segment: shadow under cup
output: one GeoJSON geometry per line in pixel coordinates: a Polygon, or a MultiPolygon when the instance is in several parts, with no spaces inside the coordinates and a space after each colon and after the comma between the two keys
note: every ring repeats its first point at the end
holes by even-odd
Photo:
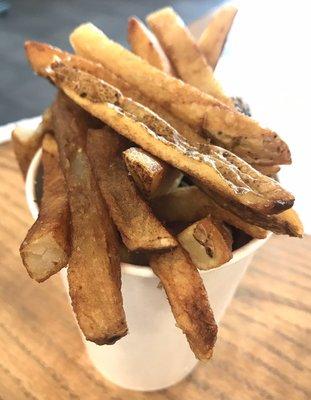
{"type": "MultiPolygon", "coordinates": [[[[128,389],[146,391],[163,389],[178,382],[189,374],[197,363],[181,330],[177,328],[167,300],[164,291],[158,287],[159,280],[149,267],[122,263],[122,291],[129,330],[129,334],[111,346],[99,346],[83,339],[87,353],[93,365],[105,378],[118,385],[128,389]]],[[[257,249],[261,247],[267,240],[252,239],[248,243],[234,251],[232,260],[218,268],[200,272],[208,293],[210,303],[214,313],[216,321],[220,321],[257,249]]],[[[26,180],[26,197],[28,206],[33,217],[37,218],[38,206],[35,200],[41,198],[42,188],[42,170],[40,166],[41,150],[38,150],[30,166],[26,180]]],[[[64,284],[68,292],[66,270],[60,272],[64,284]]]]}

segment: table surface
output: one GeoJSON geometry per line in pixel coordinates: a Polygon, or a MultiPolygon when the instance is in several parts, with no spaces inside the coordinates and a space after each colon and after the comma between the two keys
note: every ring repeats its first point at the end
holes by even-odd
{"type": "Polygon", "coordinates": [[[170,399],[205,400],[303,399],[311,399],[310,361],[311,303],[310,299],[311,279],[311,237],[306,237],[302,240],[283,237],[273,237],[256,256],[221,324],[219,338],[213,359],[206,364],[200,364],[187,379],[169,389],[151,393],[138,393],[120,389],[107,382],[90,364],[84,351],[78,330],[64,292],[59,275],[40,285],[30,279],[23,268],[18,253],[18,247],[32,221],[26,207],[22,178],[19,174],[10,143],[0,146],[0,353],[0,400],[80,399],[95,400],[139,400],[146,399],[159,400],[170,399]]]}

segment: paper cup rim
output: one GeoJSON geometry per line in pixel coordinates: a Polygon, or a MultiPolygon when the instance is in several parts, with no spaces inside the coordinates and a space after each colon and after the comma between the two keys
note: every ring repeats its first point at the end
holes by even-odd
{"type": "MultiPolygon", "coordinates": [[[[38,215],[38,205],[35,199],[35,184],[37,172],[39,167],[42,155],[42,149],[40,148],[34,156],[30,164],[27,174],[25,184],[25,194],[28,207],[33,218],[36,219],[38,215]]],[[[263,239],[253,239],[245,245],[233,252],[233,256],[231,260],[216,269],[204,270],[199,270],[202,275],[209,273],[216,270],[227,268],[233,265],[252,254],[260,248],[268,239],[273,234],[269,231],[267,237],[263,239]]],[[[149,266],[142,266],[126,263],[121,263],[122,267],[122,271],[128,274],[147,278],[154,277],[154,274],[149,266]]]]}

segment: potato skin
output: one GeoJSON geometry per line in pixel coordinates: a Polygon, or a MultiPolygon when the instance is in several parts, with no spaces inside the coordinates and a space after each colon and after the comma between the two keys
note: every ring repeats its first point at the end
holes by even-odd
{"type": "Polygon", "coordinates": [[[44,281],[61,269],[67,266],[70,253],[70,241],[69,210],[66,187],[64,177],[59,165],[59,160],[56,142],[52,136],[46,135],[43,141],[42,161],[44,170],[43,189],[43,194],[40,205],[39,215],[36,221],[28,232],[20,248],[20,253],[24,264],[30,276],[38,282],[44,281]]]}

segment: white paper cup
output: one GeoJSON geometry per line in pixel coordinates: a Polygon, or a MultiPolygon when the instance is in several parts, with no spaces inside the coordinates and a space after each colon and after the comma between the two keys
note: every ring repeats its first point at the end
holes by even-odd
{"type": "MultiPolygon", "coordinates": [[[[84,340],[86,350],[92,363],[103,376],[115,384],[128,389],[145,391],[158,390],[173,385],[188,375],[197,363],[188,345],[186,338],[176,326],[164,290],[158,288],[159,281],[149,267],[136,266],[122,263],[122,291],[129,330],[129,334],[111,346],[100,346],[84,340]]],[[[267,240],[254,240],[235,251],[232,260],[219,268],[207,271],[200,271],[205,284],[216,321],[220,321],[235,292],[238,285],[251,261],[254,254],[267,240]]],[[[35,181],[41,157],[41,150],[39,150],[32,161],[26,179],[26,199],[32,216],[36,219],[38,212],[38,207],[35,201],[35,181]]],[[[65,268],[60,274],[67,289],[67,279],[65,268]]]]}

